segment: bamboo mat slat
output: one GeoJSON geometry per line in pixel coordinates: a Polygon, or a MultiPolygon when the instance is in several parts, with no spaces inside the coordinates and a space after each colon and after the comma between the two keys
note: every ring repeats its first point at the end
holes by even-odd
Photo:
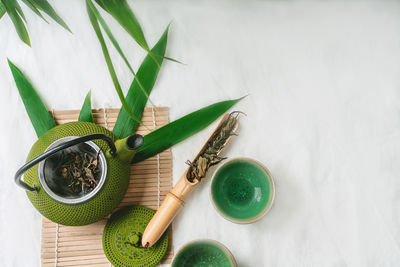
{"type": "MultiPolygon", "coordinates": [[[[102,220],[91,225],[74,227],[59,225],[43,218],[42,222],[41,243],[41,262],[43,267],[52,266],[103,266],[107,267],[111,266],[103,252],[102,245],[102,235],[104,227],[107,223],[107,219],[102,220]]],[[[129,187],[119,207],[134,205],[139,205],[146,206],[155,210],[160,206],[167,193],[170,191],[172,184],[172,156],[170,150],[166,150],[158,155],[131,166],[131,174],[129,187]]],[[[139,126],[136,132],[144,135],[148,133],[148,129],[155,129],[161,127],[169,122],[169,111],[168,107],[157,107],[156,112],[151,108],[146,107],[143,113],[142,120],[145,126],[139,126]]],[[[114,126],[120,109],[110,108],[105,109],[98,109],[92,110],[95,123],[103,126],[111,130],[114,126]]],[[[79,110],[53,110],[51,113],[57,124],[65,123],[78,120],[79,110]]],[[[169,230],[170,242],[169,247],[166,255],[161,263],[166,264],[171,262],[174,252],[172,245],[172,229],[169,230]]]]}

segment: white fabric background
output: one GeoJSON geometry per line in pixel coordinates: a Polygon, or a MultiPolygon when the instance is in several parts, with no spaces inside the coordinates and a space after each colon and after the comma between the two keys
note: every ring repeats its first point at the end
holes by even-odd
{"type": "MultiPolygon", "coordinates": [[[[277,188],[276,201],[272,210],[259,222],[249,225],[237,225],[225,220],[214,210],[209,197],[210,179],[202,181],[173,225],[175,251],[188,241],[199,238],[210,238],[220,241],[230,249],[241,267],[266,266],[400,266],[400,260],[400,92],[400,3],[386,1],[324,2],[282,1],[150,1],[137,0],[131,3],[151,45],[155,44],[168,23],[172,21],[167,54],[186,63],[182,65],[165,62],[151,98],[157,105],[169,106],[172,120],[213,102],[250,94],[233,109],[245,111],[249,116],[241,119],[240,136],[234,139],[227,152],[228,157],[247,156],[263,162],[273,174],[277,188]]],[[[0,126],[0,266],[40,266],[40,232],[41,218],[31,205],[23,191],[13,183],[13,174],[22,164],[36,137],[17,91],[6,61],[7,56],[28,75],[49,108],[62,109],[79,109],[88,90],[92,89],[93,107],[119,107],[120,103],[106,68],[99,44],[87,18],[84,1],[51,1],[73,31],[72,35],[53,22],[47,25],[24,6],[33,48],[21,43],[7,15],[0,22],[0,126]]],[[[186,168],[185,161],[193,158],[211,131],[211,127],[173,148],[175,182],[186,168]]],[[[145,54],[116,22],[106,17],[133,65],[137,67],[145,54]]],[[[133,77],[113,50],[112,57],[123,86],[126,90],[133,77]]]]}

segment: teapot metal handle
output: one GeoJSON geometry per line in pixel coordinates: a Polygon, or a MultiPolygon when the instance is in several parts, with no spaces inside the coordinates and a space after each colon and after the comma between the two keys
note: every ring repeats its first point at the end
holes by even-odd
{"type": "Polygon", "coordinates": [[[113,157],[116,153],[116,148],[112,139],[108,136],[104,134],[93,134],[89,135],[83,136],[63,143],[55,147],[50,149],[42,154],[31,160],[21,167],[16,173],[14,178],[16,183],[21,187],[29,191],[39,191],[38,187],[35,185],[32,187],[27,184],[22,180],[21,176],[28,170],[43,160],[59,151],[72,146],[76,145],[80,143],[85,142],[96,139],[102,139],[107,142],[107,143],[110,148],[109,152],[113,157]]]}

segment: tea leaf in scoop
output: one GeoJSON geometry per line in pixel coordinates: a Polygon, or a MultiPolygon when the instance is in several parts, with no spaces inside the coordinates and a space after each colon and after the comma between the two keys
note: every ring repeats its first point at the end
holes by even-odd
{"type": "Polygon", "coordinates": [[[19,5],[16,1],[17,0],[1,0],[1,2],[15,27],[17,33],[22,41],[29,46],[31,46],[30,39],[24,23],[23,18],[25,21],[25,18],[21,9],[19,5]]]}
{"type": "Polygon", "coordinates": [[[206,127],[224,113],[244,97],[237,99],[224,101],[213,104],[191,113],[160,128],[144,136],[144,143],[138,150],[132,162],[139,162],[155,155],[193,135],[206,127]]]}
{"type": "Polygon", "coordinates": [[[89,91],[86,96],[81,110],[79,116],[78,121],[93,122],[93,118],[91,104],[91,91],[89,91]]]}
{"type": "Polygon", "coordinates": [[[90,5],[91,1],[92,0],[86,0],[87,10],[88,15],[93,28],[94,29],[97,36],[101,45],[104,57],[110,74],[115,88],[119,97],[123,107],[127,113],[132,119],[141,124],[142,124],[141,120],[134,114],[133,114],[128,105],[126,101],[120,85],[113,65],[103,36],[99,25],[96,17],[90,5]]]}
{"type": "Polygon", "coordinates": [[[8,63],[10,68],[23,103],[34,128],[38,137],[39,137],[47,131],[57,125],[54,120],[51,116],[47,109],[31,84],[21,71],[8,59],[8,63]]]}
{"type": "Polygon", "coordinates": [[[200,182],[205,176],[207,171],[210,167],[219,163],[226,158],[220,157],[219,154],[229,141],[232,136],[235,135],[235,131],[238,125],[237,116],[242,112],[233,112],[221,122],[219,126],[214,132],[203,149],[199,154],[194,160],[193,162],[187,162],[190,166],[186,176],[189,181],[192,182],[196,179],[200,182]]]}
{"type": "MultiPolygon", "coordinates": [[[[137,117],[141,117],[149,95],[150,94],[155,83],[160,69],[149,55],[147,55],[141,64],[137,72],[137,74],[131,85],[127,94],[126,99],[133,112],[137,117]],[[143,94],[138,85],[138,79],[142,80],[142,84],[145,89],[147,94],[143,94]]],[[[121,109],[114,127],[113,132],[117,137],[121,139],[130,135],[134,132],[137,126],[137,122],[131,119],[124,109],[121,109]]],[[[163,57],[165,53],[167,44],[169,27],[167,27],[160,39],[151,51],[155,54],[161,55],[157,59],[159,64],[161,65],[163,61],[163,57]]]]}

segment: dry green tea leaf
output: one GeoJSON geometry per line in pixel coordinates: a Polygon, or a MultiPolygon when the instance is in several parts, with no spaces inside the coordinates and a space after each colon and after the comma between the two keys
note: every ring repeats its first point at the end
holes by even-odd
{"type": "Polygon", "coordinates": [[[226,120],[222,122],[221,126],[217,129],[215,131],[208,142],[205,147],[196,158],[193,162],[187,162],[190,166],[189,170],[187,174],[187,179],[192,183],[195,179],[200,182],[202,178],[204,178],[208,168],[219,163],[226,158],[219,157],[220,153],[227,143],[232,135],[235,135],[235,129],[237,125],[237,115],[233,114],[240,114],[237,112],[232,112],[227,118],[226,120]]]}
{"type": "Polygon", "coordinates": [[[95,174],[99,172],[99,167],[96,165],[90,163],[94,161],[94,157],[89,157],[86,153],[76,152],[65,153],[64,150],[61,154],[61,158],[54,169],[56,175],[60,176],[68,180],[68,186],[73,193],[88,193],[92,191],[98,184],[98,178],[95,174]]]}

